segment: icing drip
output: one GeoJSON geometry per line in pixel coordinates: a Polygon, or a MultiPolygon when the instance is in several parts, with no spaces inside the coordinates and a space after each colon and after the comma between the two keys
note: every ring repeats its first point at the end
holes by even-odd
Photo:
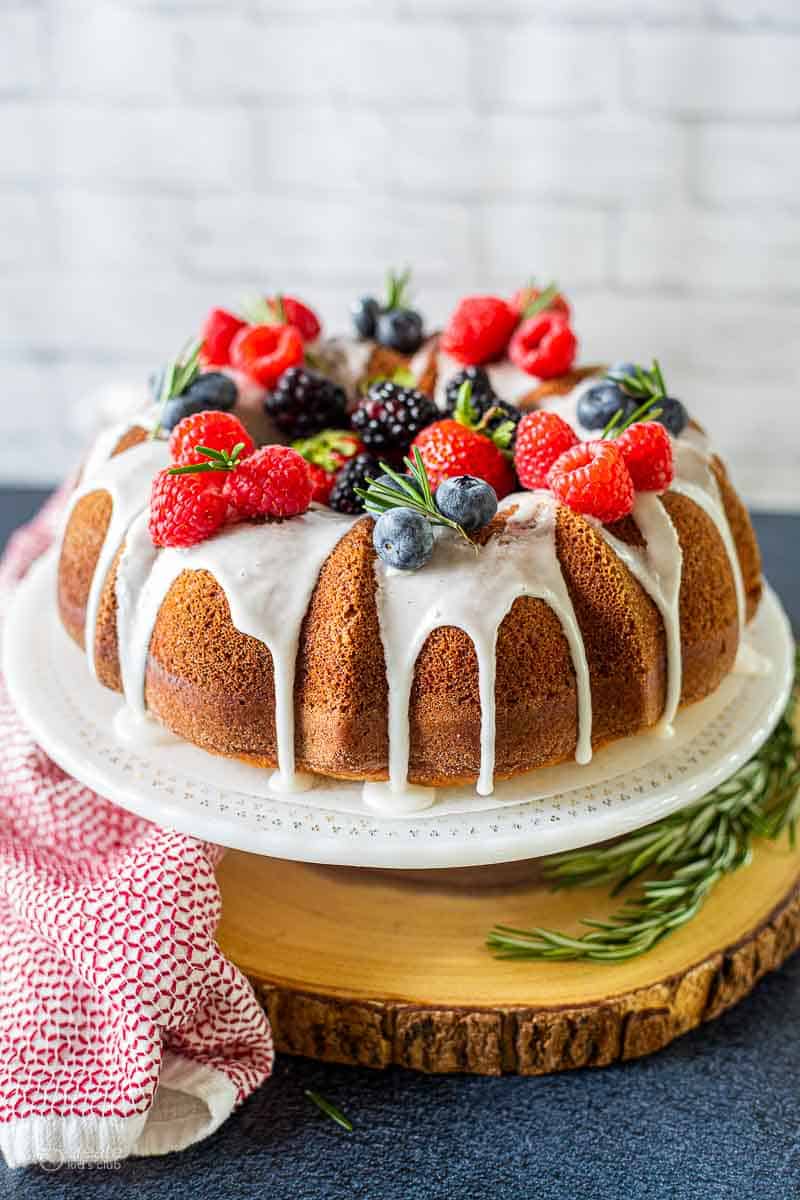
{"type": "Polygon", "coordinates": [[[555,549],[555,502],[547,493],[526,493],[513,495],[501,503],[499,511],[508,513],[505,529],[477,552],[465,540],[446,530],[437,530],[437,542],[431,562],[418,573],[395,572],[376,559],[375,567],[378,583],[376,599],[388,681],[389,773],[391,790],[402,794],[406,789],[410,746],[409,705],[416,660],[429,634],[438,627],[453,626],[462,629],[472,640],[477,658],[481,709],[481,763],[477,791],[486,796],[493,790],[495,751],[495,653],[499,626],[517,598],[525,595],[545,600],[558,616],[568,643],[576,676],[579,732],[575,758],[582,763],[591,759],[591,697],[587,662],[583,642],[555,549]]]}
{"type": "Polygon", "coordinates": [[[277,752],[281,790],[298,790],[303,781],[295,777],[294,730],[294,674],[300,631],[322,565],[352,523],[352,519],[326,509],[312,508],[308,513],[285,522],[235,526],[191,548],[157,550],[150,539],[144,514],[131,528],[117,574],[118,624],[121,675],[127,703],[140,715],[145,711],[144,692],[145,674],[150,642],[158,613],[171,586],[183,571],[208,570],[226,595],[233,625],[242,633],[261,641],[270,651],[273,663],[277,752]]]}
{"type": "Polygon", "coordinates": [[[145,441],[112,458],[108,458],[122,434],[130,425],[108,431],[98,439],[86,463],[80,485],[72,496],[66,515],[65,526],[75,506],[81,498],[95,491],[105,491],[111,496],[111,514],[92,580],[86,605],[85,634],[86,651],[91,671],[96,676],[95,651],[95,633],[101,595],[108,571],[132,521],[148,504],[152,480],[155,474],[168,463],[169,458],[166,443],[158,441],[145,441]]]}
{"type": "Polygon", "coordinates": [[[680,702],[682,678],[682,663],[679,602],[682,567],[682,553],[675,529],[664,506],[654,493],[638,493],[632,514],[646,544],[644,548],[630,546],[615,537],[598,522],[596,526],[599,532],[654,602],[660,613],[665,630],[667,663],[667,682],[665,702],[660,724],[665,732],[670,729],[680,702]]]}
{"type": "Polygon", "coordinates": [[[673,443],[676,473],[671,490],[687,496],[706,512],[717,528],[726,550],[734,580],[740,638],[745,627],[746,619],[746,607],[744,583],[736,547],[725,511],[717,480],[710,466],[708,454],[693,443],[679,440],[673,443]]]}

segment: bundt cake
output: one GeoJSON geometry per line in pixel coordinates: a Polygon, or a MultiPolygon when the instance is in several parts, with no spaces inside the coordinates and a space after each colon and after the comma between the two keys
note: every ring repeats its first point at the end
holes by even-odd
{"type": "MultiPolygon", "coordinates": [[[[419,570],[397,570],[375,552],[376,513],[337,511],[316,500],[294,517],[229,520],[195,544],[158,544],[150,507],[153,479],[169,469],[172,454],[153,406],[100,435],[85,463],[65,520],[58,570],[58,606],[63,627],[82,648],[99,683],[120,692],[145,731],[149,722],[211,752],[275,769],[275,788],[299,789],[319,775],[383,785],[366,793],[372,802],[404,811],[427,804],[438,787],[466,783],[489,795],[496,781],[574,758],[584,764],[599,746],[655,725],[670,726],[677,709],[710,695],[732,668],[743,627],[755,612],[761,589],[759,552],[746,511],[699,426],[658,425],[670,456],[671,481],[666,489],[636,485],[621,516],[605,523],[544,484],[501,495],[492,521],[473,533],[438,523],[429,560],[419,570]]],[[[492,401],[558,417],[578,446],[600,444],[586,413],[614,402],[632,418],[652,375],[628,363],[609,373],[559,360],[536,375],[505,357],[489,364],[465,348],[455,319],[442,335],[426,336],[411,354],[366,337],[317,339],[305,349],[307,367],[343,387],[351,410],[372,378],[401,376],[445,409],[458,373],[470,374],[463,400],[477,381],[488,380],[492,401]]],[[[265,418],[264,398],[276,380],[243,378],[235,355],[217,347],[203,367],[238,382],[235,414],[259,441],[284,441],[265,418]]],[[[513,465],[515,421],[503,421],[504,448],[489,442],[485,418],[470,432],[513,465]]],[[[193,482],[215,474],[201,447],[200,469],[193,482]]],[[[381,456],[397,467],[408,445],[381,456]]],[[[508,322],[513,329],[541,317],[541,311],[508,322]]],[[[439,464],[426,463],[434,489],[439,464]]],[[[455,419],[440,412],[437,423],[451,426],[455,419]]]]}

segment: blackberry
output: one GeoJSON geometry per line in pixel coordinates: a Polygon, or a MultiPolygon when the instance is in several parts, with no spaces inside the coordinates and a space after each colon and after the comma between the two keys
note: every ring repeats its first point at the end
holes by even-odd
{"type": "Polygon", "coordinates": [[[346,422],[346,395],[343,388],[318,372],[300,366],[287,368],[279,378],[273,390],[267,393],[264,402],[265,412],[272,418],[279,429],[293,439],[308,437],[327,428],[342,427],[346,422]]]}
{"type": "Polygon", "coordinates": [[[339,471],[328,499],[329,506],[339,512],[350,514],[358,514],[364,512],[364,502],[355,492],[356,487],[367,488],[367,477],[374,479],[380,475],[379,463],[370,454],[362,453],[349,460],[339,471]]]}
{"type": "MultiPolygon", "coordinates": [[[[481,367],[469,366],[460,371],[448,381],[445,391],[445,405],[448,415],[454,415],[458,399],[458,394],[463,383],[468,382],[472,385],[471,402],[479,421],[493,407],[500,411],[487,423],[486,432],[491,435],[504,421],[510,421],[516,428],[523,414],[521,410],[507,401],[501,399],[493,392],[488,375],[481,367]]],[[[513,448],[513,436],[509,445],[513,448]]]]}
{"type": "Polygon", "coordinates": [[[368,449],[384,457],[391,456],[397,460],[408,451],[413,440],[420,431],[437,420],[440,414],[431,400],[422,393],[414,389],[403,387],[389,380],[382,380],[373,384],[352,415],[351,420],[352,428],[357,432],[368,449]]]}

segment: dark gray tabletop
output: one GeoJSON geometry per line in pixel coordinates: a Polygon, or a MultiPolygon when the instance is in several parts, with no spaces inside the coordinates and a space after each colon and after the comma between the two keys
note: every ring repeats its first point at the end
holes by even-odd
{"type": "MultiPolygon", "coordinates": [[[[280,1058],[274,1076],[214,1137],[181,1155],[122,1163],[116,1170],[0,1171],[0,1194],[26,1197],[168,1197],[173,1200],[215,1200],[226,1195],[241,1200],[485,1200],[515,1198],[522,1200],[750,1200],[788,1200],[800,1193],[800,962],[800,955],[764,980],[751,997],[716,1022],[681,1039],[657,1056],[610,1068],[539,1078],[429,1077],[399,1070],[381,1073],[280,1058]],[[353,1135],[342,1132],[303,1097],[305,1088],[315,1089],[341,1106],[356,1127],[353,1135]]],[[[781,595],[796,627],[800,626],[800,516],[764,515],[755,518],[768,577],[781,595]]],[[[41,493],[0,493],[0,538],[35,508],[41,493]]]]}

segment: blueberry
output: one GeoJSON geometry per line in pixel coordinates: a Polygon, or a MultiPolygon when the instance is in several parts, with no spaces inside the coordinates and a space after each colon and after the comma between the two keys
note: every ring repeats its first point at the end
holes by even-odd
{"type": "Polygon", "coordinates": [[[373,543],[379,556],[384,563],[399,570],[416,570],[423,566],[431,556],[434,542],[432,529],[426,518],[413,509],[400,507],[386,511],[377,519],[373,532],[373,543]]]}
{"type": "Polygon", "coordinates": [[[442,515],[455,522],[468,532],[480,529],[491,521],[497,510],[497,497],[493,488],[483,480],[467,475],[463,475],[444,480],[437,488],[435,494],[435,503],[442,515]]]}
{"type": "Polygon", "coordinates": [[[604,381],[593,386],[580,395],[577,405],[577,419],[583,427],[590,430],[603,429],[621,407],[626,418],[635,408],[637,402],[625,395],[614,382],[604,381]]]}
{"type": "Polygon", "coordinates": [[[380,309],[379,302],[372,296],[363,296],[353,303],[351,307],[351,315],[354,326],[359,336],[366,339],[374,337],[376,328],[376,324],[380,309]]]}
{"type": "Polygon", "coordinates": [[[621,361],[613,364],[607,373],[607,378],[620,383],[627,376],[636,376],[638,365],[632,362],[621,361]]]}
{"type": "Polygon", "coordinates": [[[661,414],[655,419],[667,429],[669,433],[676,437],[682,433],[688,422],[688,413],[682,402],[676,398],[670,397],[665,397],[657,401],[657,405],[661,410],[661,414]]]}
{"type": "Polygon", "coordinates": [[[184,392],[177,396],[173,396],[165,405],[160,424],[164,430],[170,430],[184,418],[205,411],[230,411],[236,404],[238,393],[234,381],[226,375],[216,372],[208,372],[199,375],[184,392]]]}
{"type": "Polygon", "coordinates": [[[410,309],[396,308],[380,313],[377,319],[376,339],[380,344],[404,354],[414,354],[424,341],[423,322],[420,314],[410,309]]]}

